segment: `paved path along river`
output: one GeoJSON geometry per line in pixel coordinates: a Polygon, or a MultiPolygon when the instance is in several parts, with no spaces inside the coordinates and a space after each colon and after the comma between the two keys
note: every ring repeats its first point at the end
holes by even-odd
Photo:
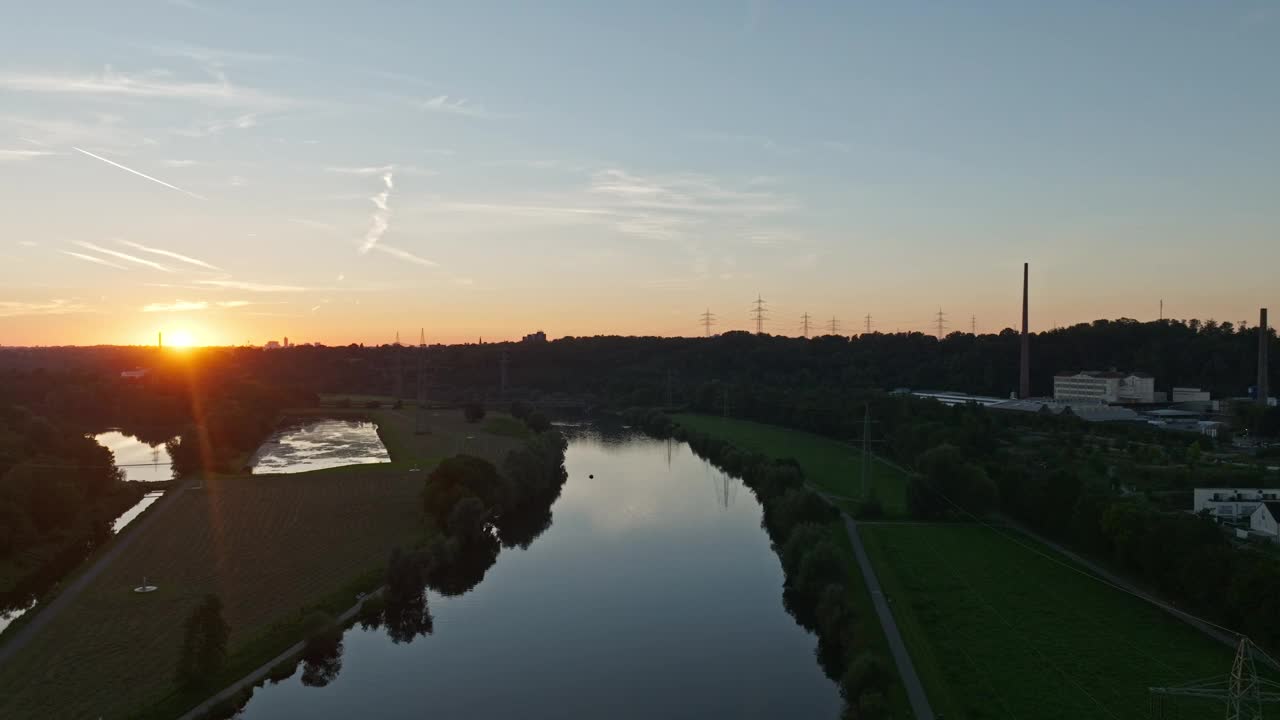
{"type": "Polygon", "coordinates": [[[187,491],[195,481],[194,477],[181,481],[160,499],[152,505],[140,520],[134,522],[124,534],[112,539],[110,547],[64,587],[53,600],[46,605],[38,606],[34,616],[23,625],[13,630],[11,635],[0,646],[0,664],[5,663],[18,652],[68,605],[123,552],[163,513],[171,507],[179,496],[187,491]]]}

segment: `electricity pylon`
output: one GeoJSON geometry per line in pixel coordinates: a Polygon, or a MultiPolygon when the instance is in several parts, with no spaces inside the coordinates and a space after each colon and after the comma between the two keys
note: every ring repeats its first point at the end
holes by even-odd
{"type": "Polygon", "coordinates": [[[1176,698],[1197,699],[1226,703],[1226,720],[1261,720],[1263,704],[1280,703],[1280,684],[1258,677],[1254,660],[1254,646],[1247,637],[1241,635],[1230,672],[1226,677],[1213,678],[1174,687],[1150,687],[1149,694],[1151,705],[1151,716],[1156,720],[1162,720],[1170,714],[1169,704],[1176,698]]]}

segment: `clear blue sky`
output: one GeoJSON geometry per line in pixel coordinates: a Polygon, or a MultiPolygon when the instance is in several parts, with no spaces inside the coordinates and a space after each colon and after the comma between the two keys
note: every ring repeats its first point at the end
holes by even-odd
{"type": "Polygon", "coordinates": [[[509,337],[540,327],[552,334],[697,333],[696,315],[709,306],[725,329],[748,327],[750,301],[762,293],[772,308],[771,331],[795,334],[803,311],[854,332],[869,312],[877,329],[925,329],[940,306],[956,329],[996,330],[1016,322],[1021,261],[1031,260],[1036,328],[1105,317],[1154,318],[1161,297],[1170,316],[1254,321],[1259,305],[1280,306],[1275,277],[1280,253],[1280,2],[1015,3],[677,2],[630,3],[281,3],[159,0],[152,2],[29,4],[0,29],[0,183],[0,343],[141,342],[160,330],[191,333],[199,342],[257,342],[287,334],[296,340],[376,341],[423,326],[436,338],[509,337]]]}

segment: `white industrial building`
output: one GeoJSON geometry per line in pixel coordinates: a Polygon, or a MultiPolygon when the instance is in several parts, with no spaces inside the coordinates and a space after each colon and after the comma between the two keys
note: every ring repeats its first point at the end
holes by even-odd
{"type": "Polygon", "coordinates": [[[1250,523],[1250,530],[1252,534],[1263,536],[1274,542],[1280,539],[1280,502],[1268,501],[1258,506],[1249,517],[1250,523]]]}
{"type": "Polygon", "coordinates": [[[1091,402],[1103,404],[1122,403],[1152,403],[1156,401],[1153,376],[1143,373],[1123,373],[1115,371],[1064,371],[1056,374],[1054,380],[1054,400],[1080,403],[1091,402]]]}
{"type": "Polygon", "coordinates": [[[1216,520],[1240,521],[1251,516],[1262,505],[1269,502],[1280,502],[1280,489],[1248,488],[1196,488],[1193,492],[1193,512],[1200,513],[1207,510],[1216,520]]]}
{"type": "Polygon", "coordinates": [[[1197,402],[1207,403],[1211,401],[1210,393],[1199,388],[1179,387],[1172,387],[1170,401],[1174,403],[1197,402]]]}

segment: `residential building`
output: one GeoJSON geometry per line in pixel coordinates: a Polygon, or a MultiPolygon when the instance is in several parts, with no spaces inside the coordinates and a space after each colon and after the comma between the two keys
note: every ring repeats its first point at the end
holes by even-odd
{"type": "Polygon", "coordinates": [[[263,346],[265,350],[270,350],[281,349],[281,344],[275,340],[271,340],[266,342],[264,346],[263,346]]]}
{"type": "Polygon", "coordinates": [[[1265,536],[1274,542],[1280,539],[1280,525],[1278,521],[1280,517],[1280,502],[1274,501],[1266,501],[1257,507],[1249,517],[1251,533],[1265,536]]]}
{"type": "Polygon", "coordinates": [[[527,343],[547,343],[547,337],[545,332],[539,330],[533,333],[528,334],[523,337],[522,342],[527,343]]]}
{"type": "Polygon", "coordinates": [[[1198,514],[1207,510],[1216,520],[1241,521],[1251,516],[1258,507],[1267,502],[1280,502],[1280,489],[1248,488],[1195,488],[1193,492],[1193,512],[1198,514]]]}
{"type": "Polygon", "coordinates": [[[1155,402],[1154,377],[1145,373],[1125,373],[1114,371],[1064,371],[1056,374],[1054,380],[1054,401],[1109,403],[1150,403],[1155,402]]]}

